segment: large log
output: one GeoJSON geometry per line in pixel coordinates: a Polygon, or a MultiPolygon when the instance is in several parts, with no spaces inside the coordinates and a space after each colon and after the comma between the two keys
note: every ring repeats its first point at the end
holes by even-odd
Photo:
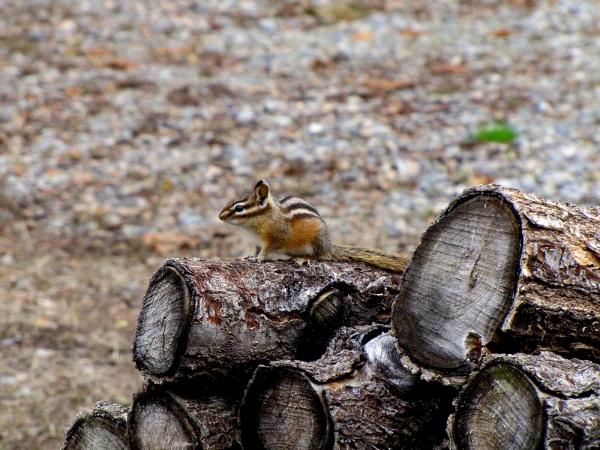
{"type": "Polygon", "coordinates": [[[168,260],[152,277],[139,317],[133,352],[137,367],[148,377],[158,383],[208,373],[217,376],[228,376],[233,373],[247,371],[248,376],[259,363],[283,359],[314,359],[322,354],[333,331],[342,324],[353,325],[389,320],[391,306],[402,274],[383,271],[360,263],[314,262],[303,268],[292,262],[282,261],[258,263],[245,260],[209,260],[185,258],[168,260]]]}
{"type": "Polygon", "coordinates": [[[537,355],[518,354],[493,356],[487,359],[480,371],[473,375],[458,399],[455,414],[450,417],[449,426],[452,448],[460,450],[573,449],[588,450],[600,448],[600,366],[591,362],[577,359],[568,360],[547,351],[537,355]]]}
{"type": "Polygon", "coordinates": [[[239,448],[239,434],[237,426],[236,401],[229,396],[211,394],[204,389],[193,385],[174,387],[170,389],[155,385],[149,385],[134,397],[129,418],[129,434],[132,449],[146,450],[180,448],[222,450],[239,448]]]}
{"type": "Polygon", "coordinates": [[[65,440],[61,450],[124,450],[129,449],[127,437],[127,416],[129,409],[120,405],[103,402],[98,402],[92,410],[85,410],[79,413],[71,426],[66,430],[65,440]]]}
{"type": "Polygon", "coordinates": [[[323,357],[315,362],[281,361],[257,368],[246,391],[240,412],[240,422],[243,448],[319,450],[334,448],[410,449],[432,448],[443,440],[445,426],[451,402],[448,392],[421,383],[401,365],[401,355],[396,348],[394,338],[379,327],[342,328],[323,357]]]}
{"type": "Polygon", "coordinates": [[[487,350],[502,352],[550,350],[558,353],[598,360],[600,355],[600,210],[546,201],[537,196],[498,186],[479,186],[466,191],[451,203],[435,224],[427,230],[406,272],[392,315],[393,330],[400,344],[419,365],[456,373],[468,372],[487,350]]]}

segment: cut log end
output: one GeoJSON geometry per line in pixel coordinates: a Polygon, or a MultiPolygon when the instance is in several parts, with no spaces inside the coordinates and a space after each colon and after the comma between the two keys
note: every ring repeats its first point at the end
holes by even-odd
{"type": "Polygon", "coordinates": [[[103,402],[98,402],[93,410],[82,411],[72,425],[66,432],[66,438],[62,450],[87,450],[91,449],[110,450],[124,450],[129,448],[127,440],[126,417],[128,409],[122,406],[103,402]]]}
{"type": "Polygon", "coordinates": [[[461,397],[457,406],[453,431],[458,448],[462,450],[473,449],[506,450],[517,449],[538,449],[543,433],[543,405],[533,384],[527,376],[514,367],[506,364],[496,364],[488,367],[477,375],[469,385],[461,397]]]}
{"type": "Polygon", "coordinates": [[[139,368],[155,375],[162,375],[167,373],[174,367],[179,350],[180,338],[189,320],[190,294],[185,280],[175,268],[169,266],[165,266],[156,273],[151,282],[143,302],[143,307],[139,317],[134,350],[134,358],[139,368]]]}
{"type": "Polygon", "coordinates": [[[328,415],[319,395],[306,375],[299,371],[290,369],[259,367],[248,387],[241,410],[242,440],[244,448],[319,450],[330,448],[331,436],[328,415]]]}
{"type": "Polygon", "coordinates": [[[309,311],[309,324],[314,328],[320,330],[326,329],[331,330],[339,327],[342,320],[342,310],[345,295],[337,289],[333,287],[326,290],[316,297],[310,306],[309,311]]]}
{"type": "Polygon", "coordinates": [[[124,450],[128,448],[127,442],[125,438],[125,427],[117,424],[107,418],[101,417],[92,417],[80,423],[72,432],[64,448],[66,450],[87,450],[91,449],[114,450],[124,450]]]}
{"type": "Polygon", "coordinates": [[[167,396],[158,391],[144,393],[137,397],[133,405],[129,421],[131,446],[135,449],[186,448],[199,448],[200,437],[199,432],[190,421],[185,412],[167,396]]]}
{"type": "Polygon", "coordinates": [[[498,197],[490,195],[479,195],[456,205],[426,232],[405,275],[399,298],[395,303],[392,320],[395,334],[400,344],[419,362],[427,366],[443,369],[460,370],[469,368],[469,359],[476,355],[472,347],[473,336],[478,336],[484,344],[489,341],[509,309],[513,296],[521,243],[520,230],[517,219],[510,206],[498,197]]]}

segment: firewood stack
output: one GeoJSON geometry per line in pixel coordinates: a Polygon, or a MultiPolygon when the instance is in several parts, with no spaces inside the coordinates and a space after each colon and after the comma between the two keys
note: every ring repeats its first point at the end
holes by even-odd
{"type": "Polygon", "coordinates": [[[316,262],[303,267],[284,261],[257,263],[245,260],[226,261],[189,258],[168,260],[153,276],[143,302],[133,348],[134,360],[147,381],[128,408],[100,403],[93,410],[81,412],[66,434],[65,449],[153,449],[166,448],[245,449],[519,449],[600,449],[600,209],[548,202],[536,196],[497,186],[478,186],[457,197],[426,232],[405,274],[385,272],[359,263],[316,262]]]}

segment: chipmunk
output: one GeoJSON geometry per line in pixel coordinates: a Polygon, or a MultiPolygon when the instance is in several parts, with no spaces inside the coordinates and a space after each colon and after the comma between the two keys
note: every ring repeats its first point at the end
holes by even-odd
{"type": "Polygon", "coordinates": [[[375,250],[360,248],[332,245],[327,226],[316,209],[306,201],[296,196],[289,195],[275,200],[271,194],[271,190],[267,182],[261,179],[255,185],[252,192],[227,204],[218,217],[225,222],[240,226],[251,232],[262,243],[257,257],[257,261],[265,261],[273,252],[289,256],[302,264],[315,260],[348,261],[363,262],[376,267],[393,271],[404,272],[409,262],[409,257],[405,255],[391,255],[375,250]]]}

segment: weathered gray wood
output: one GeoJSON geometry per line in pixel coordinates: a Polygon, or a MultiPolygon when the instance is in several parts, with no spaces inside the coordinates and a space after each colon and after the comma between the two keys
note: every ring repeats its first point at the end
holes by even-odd
{"type": "Polygon", "coordinates": [[[283,368],[275,369],[260,365],[256,370],[250,383],[251,389],[245,400],[245,407],[242,411],[243,437],[244,448],[257,448],[289,450],[317,450],[330,448],[331,430],[327,409],[322,399],[306,374],[298,370],[283,368]]]}
{"type": "Polygon", "coordinates": [[[251,371],[260,363],[281,359],[314,359],[324,352],[327,341],[340,324],[353,325],[389,320],[391,306],[402,274],[379,270],[362,263],[315,262],[301,267],[292,262],[280,261],[259,263],[246,260],[209,260],[186,258],[169,260],[152,278],[139,317],[134,346],[134,359],[139,369],[156,383],[192,377],[206,372],[215,376],[228,376],[237,371],[251,371]]]}
{"type": "Polygon", "coordinates": [[[449,426],[452,448],[462,450],[563,449],[600,449],[600,366],[588,361],[574,359],[568,360],[547,351],[537,355],[518,354],[494,356],[487,358],[481,369],[471,377],[469,382],[458,398],[455,414],[450,417],[449,426]]]}
{"type": "Polygon", "coordinates": [[[243,448],[319,450],[333,448],[378,449],[397,448],[401,449],[430,448],[443,440],[450,400],[446,394],[420,382],[402,366],[400,353],[395,350],[395,340],[379,326],[342,328],[322,358],[314,362],[294,361],[280,361],[257,368],[246,391],[240,413],[243,448]]]}
{"type": "Polygon", "coordinates": [[[139,316],[134,348],[134,359],[149,371],[159,374],[167,373],[176,363],[178,347],[182,345],[179,339],[184,339],[190,317],[191,300],[189,288],[181,273],[173,266],[166,264],[154,274],[147,292],[144,298],[142,309],[139,316]]]}
{"type": "Polygon", "coordinates": [[[237,428],[236,405],[232,398],[208,394],[201,388],[195,388],[192,384],[177,392],[152,384],[135,396],[129,418],[129,435],[132,449],[151,450],[185,448],[221,450],[239,448],[239,433],[237,428]],[[204,391],[198,396],[198,390],[204,391]]]}
{"type": "Polygon", "coordinates": [[[127,437],[127,424],[126,420],[129,409],[123,406],[104,402],[98,402],[92,410],[85,410],[79,413],[71,426],[65,431],[65,441],[61,450],[122,450],[129,449],[127,437]]]}
{"type": "Polygon", "coordinates": [[[460,418],[456,425],[456,436],[460,437],[459,448],[480,449],[534,449],[538,447],[543,431],[542,422],[543,406],[535,387],[527,376],[514,367],[505,365],[496,365],[480,373],[468,390],[459,406],[457,414],[460,418]]]}
{"type": "Polygon", "coordinates": [[[416,362],[426,367],[457,373],[468,372],[486,351],[519,350],[527,352],[547,350],[596,360],[600,359],[600,210],[548,202],[536,196],[497,186],[480,186],[468,190],[451,203],[435,224],[427,230],[407,270],[392,314],[393,330],[399,342],[416,362]]]}

